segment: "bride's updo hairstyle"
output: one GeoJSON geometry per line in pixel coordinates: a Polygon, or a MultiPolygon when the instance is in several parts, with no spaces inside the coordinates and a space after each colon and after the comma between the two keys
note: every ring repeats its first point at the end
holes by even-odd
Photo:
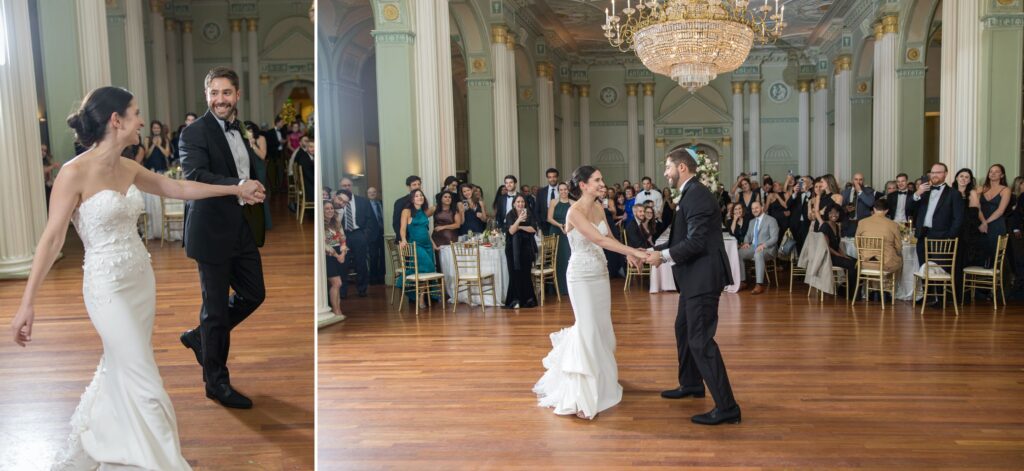
{"type": "Polygon", "coordinates": [[[588,182],[591,177],[598,169],[592,166],[585,165],[576,169],[572,175],[569,184],[569,197],[578,201],[582,196],[582,191],[579,184],[588,182]]]}
{"type": "Polygon", "coordinates": [[[74,130],[77,142],[85,147],[90,147],[104,138],[112,112],[124,116],[134,95],[123,88],[106,86],[95,89],[87,95],[79,109],[67,117],[67,124],[74,130]]]}

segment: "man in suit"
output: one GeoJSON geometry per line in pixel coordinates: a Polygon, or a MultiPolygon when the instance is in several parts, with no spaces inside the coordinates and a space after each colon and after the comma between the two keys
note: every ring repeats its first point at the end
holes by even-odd
{"type": "Polygon", "coordinates": [[[908,209],[910,200],[913,197],[908,184],[908,175],[905,173],[899,173],[896,178],[896,190],[887,194],[885,198],[889,201],[888,208],[887,217],[892,220],[898,223],[903,223],[908,221],[911,214],[908,209]]]}
{"type": "MultiPolygon", "coordinates": [[[[753,260],[755,264],[756,284],[750,294],[758,295],[764,292],[765,261],[775,257],[779,239],[779,230],[777,222],[774,218],[764,212],[763,207],[758,200],[751,204],[753,219],[749,222],[750,226],[743,243],[739,248],[739,259],[744,260],[753,260]]],[[[741,280],[746,282],[746,270],[741,270],[741,280]]]]}
{"type": "Polygon", "coordinates": [[[536,218],[539,227],[543,234],[547,234],[550,225],[547,221],[549,204],[557,204],[558,196],[559,171],[555,168],[548,168],[546,172],[547,185],[539,189],[535,196],[536,218]]]}
{"type": "MultiPolygon", "coordinates": [[[[887,217],[890,202],[886,199],[879,199],[875,201],[872,215],[860,221],[856,233],[856,237],[881,237],[883,241],[883,254],[885,261],[884,271],[890,273],[899,272],[902,268],[902,242],[898,225],[887,217]]],[[[877,259],[873,265],[862,259],[863,268],[878,269],[877,259]]]]}
{"type": "Polygon", "coordinates": [[[172,155],[171,160],[176,162],[180,161],[180,137],[184,128],[192,124],[198,117],[197,113],[187,112],[185,116],[185,123],[172,135],[171,139],[172,155]]]}
{"type": "Polygon", "coordinates": [[[928,182],[920,183],[910,202],[910,211],[914,216],[915,233],[918,239],[917,250],[918,259],[920,264],[925,263],[925,247],[927,239],[949,239],[957,237],[963,220],[964,205],[956,191],[945,184],[948,173],[948,169],[944,163],[937,163],[932,166],[928,182]]]}
{"type": "Polygon", "coordinates": [[[843,229],[844,237],[852,237],[856,232],[856,227],[859,220],[867,217],[872,214],[872,209],[877,193],[872,187],[865,186],[863,173],[856,173],[853,177],[851,186],[847,188],[842,192],[843,204],[847,211],[848,216],[848,220],[843,229]]]}
{"type": "Polygon", "coordinates": [[[283,176],[284,163],[287,157],[284,150],[285,134],[281,128],[284,124],[283,120],[279,115],[274,118],[273,127],[265,130],[262,133],[266,140],[267,146],[267,177],[268,185],[273,189],[280,189],[283,176]]]}
{"type": "Polygon", "coordinates": [[[314,197],[315,171],[314,161],[315,153],[315,142],[312,136],[309,135],[302,148],[296,155],[295,163],[296,161],[302,174],[305,197],[305,202],[312,202],[314,197]]]}
{"type": "Polygon", "coordinates": [[[265,190],[256,179],[254,162],[258,158],[242,136],[237,117],[236,104],[240,96],[238,75],[232,70],[224,67],[215,67],[205,78],[205,95],[210,111],[182,131],[180,154],[185,177],[191,180],[211,184],[244,186],[246,196],[242,201],[233,197],[214,198],[186,202],[183,240],[187,256],[197,261],[203,300],[199,327],[181,334],[181,343],[194,351],[198,362],[202,365],[207,397],[233,408],[252,408],[252,401],[231,387],[227,364],[231,331],[260,306],[266,296],[257,238],[262,240],[263,222],[263,205],[246,205],[261,201],[265,190]]]}
{"type": "Polygon", "coordinates": [[[793,193],[788,201],[787,207],[790,213],[789,218],[789,227],[793,237],[792,241],[780,249],[783,254],[788,254],[795,249],[797,254],[801,252],[808,233],[810,229],[810,221],[807,216],[807,210],[808,203],[812,195],[813,183],[813,179],[809,176],[804,176],[799,179],[793,193]]]}
{"type": "Polygon", "coordinates": [[[665,176],[671,185],[679,189],[679,198],[669,242],[651,252],[646,262],[656,265],[669,261],[674,261],[673,275],[680,292],[675,328],[678,363],[678,387],[661,393],[662,398],[677,399],[689,397],[704,398],[704,383],[708,387],[715,401],[715,408],[706,413],[693,416],[692,421],[697,424],[714,425],[725,423],[739,423],[741,419],[740,408],[734,398],[720,350],[714,339],[718,320],[718,307],[722,289],[732,283],[730,264],[724,248],[717,201],[710,191],[696,178],[696,153],[684,147],[676,147],[666,157],[665,176]]]}
{"type": "MultiPolygon", "coordinates": [[[[369,271],[368,259],[371,237],[378,232],[376,219],[370,201],[364,197],[352,194],[352,180],[343,177],[339,182],[340,192],[349,198],[349,202],[340,215],[341,224],[346,236],[346,242],[349,249],[345,265],[354,267],[357,275],[357,292],[359,297],[366,297],[369,281],[368,271],[369,271]]],[[[340,294],[342,299],[346,299],[350,283],[347,276],[343,276],[340,294]]]]}
{"type": "Polygon", "coordinates": [[[408,193],[396,200],[393,206],[392,223],[394,233],[397,242],[401,241],[401,234],[400,230],[401,224],[401,215],[403,210],[409,203],[410,195],[413,191],[421,189],[422,182],[419,176],[411,175],[407,178],[405,183],[407,187],[408,193]]]}
{"type": "MultiPolygon", "coordinates": [[[[505,195],[500,195],[496,202],[496,218],[497,226],[504,231],[509,227],[506,223],[506,217],[508,212],[512,209],[514,200],[517,195],[517,189],[518,179],[513,175],[507,175],[504,179],[504,184],[506,191],[505,195]]],[[[526,202],[529,204],[529,200],[526,202]]]]}
{"type": "Polygon", "coordinates": [[[648,248],[649,246],[641,229],[639,219],[643,217],[644,206],[640,205],[634,205],[632,209],[634,213],[634,218],[626,222],[624,228],[626,235],[626,239],[627,245],[633,248],[648,248]]]}
{"type": "Polygon", "coordinates": [[[379,198],[378,190],[374,187],[367,188],[367,198],[373,211],[376,232],[369,235],[369,272],[370,284],[384,284],[385,275],[384,225],[383,216],[383,205],[379,198]]]}

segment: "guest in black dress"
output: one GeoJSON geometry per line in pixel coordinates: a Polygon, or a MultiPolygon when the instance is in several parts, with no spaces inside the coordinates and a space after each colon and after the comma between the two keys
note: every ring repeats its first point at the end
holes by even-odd
{"type": "Polygon", "coordinates": [[[780,236],[785,233],[789,226],[789,219],[787,214],[787,199],[785,194],[782,190],[782,182],[774,182],[770,192],[766,193],[767,214],[775,219],[779,227],[779,232],[780,236]]]}
{"type": "Polygon", "coordinates": [[[505,308],[528,308],[537,306],[537,301],[533,285],[531,270],[537,255],[537,246],[535,236],[537,229],[537,222],[533,213],[529,210],[525,197],[520,193],[513,201],[513,208],[505,215],[506,227],[506,245],[505,249],[509,272],[509,285],[504,304],[505,308]]]}
{"type": "Polygon", "coordinates": [[[742,177],[739,182],[735,195],[736,203],[740,204],[744,209],[745,219],[749,220],[753,218],[751,206],[754,201],[760,201],[760,193],[753,190],[750,182],[747,177],[742,177]]]}
{"type": "MultiPolygon", "coordinates": [[[[952,188],[955,196],[954,204],[962,204],[964,211],[964,216],[958,235],[958,239],[956,263],[956,274],[957,286],[961,286],[963,279],[963,269],[968,266],[983,266],[985,259],[985,239],[980,230],[980,221],[979,217],[980,207],[975,190],[975,180],[972,170],[965,168],[957,172],[952,188]]],[[[919,263],[924,263],[923,258],[919,263]]]]}
{"type": "Polygon", "coordinates": [[[856,280],[856,260],[843,252],[841,245],[841,231],[840,216],[842,212],[839,205],[829,207],[826,214],[828,219],[821,226],[819,230],[827,240],[831,262],[834,267],[840,267],[846,269],[848,283],[852,280],[856,280]]]}
{"type": "Polygon", "coordinates": [[[744,207],[738,203],[731,206],[731,217],[728,223],[727,230],[729,234],[736,238],[737,242],[742,244],[749,227],[749,222],[745,215],[744,207]]]}
{"type": "Polygon", "coordinates": [[[459,229],[459,235],[465,235],[472,231],[475,234],[481,234],[486,228],[487,215],[486,210],[479,197],[475,195],[474,186],[467,184],[463,184],[460,189],[460,193],[462,197],[460,204],[463,218],[461,227],[459,229]]]}

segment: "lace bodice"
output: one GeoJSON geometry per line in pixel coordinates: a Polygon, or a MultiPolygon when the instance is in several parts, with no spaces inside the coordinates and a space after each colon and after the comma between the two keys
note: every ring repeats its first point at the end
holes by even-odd
{"type": "MultiPolygon", "coordinates": [[[[607,277],[607,260],[603,249],[589,240],[580,232],[573,227],[567,235],[571,253],[567,270],[567,280],[602,277],[607,277]]],[[[610,232],[605,220],[595,226],[602,236],[607,236],[610,232]]]]}
{"type": "Polygon", "coordinates": [[[149,254],[142,242],[137,230],[137,223],[139,216],[144,210],[144,202],[142,194],[136,187],[131,186],[125,195],[111,189],[103,190],[84,200],[73,214],[72,221],[83,243],[85,254],[83,267],[86,293],[97,293],[92,289],[97,283],[115,282],[149,268],[149,254]]]}

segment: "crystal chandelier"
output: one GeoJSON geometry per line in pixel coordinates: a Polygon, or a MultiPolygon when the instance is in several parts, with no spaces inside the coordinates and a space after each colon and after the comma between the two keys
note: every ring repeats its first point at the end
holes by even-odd
{"type": "Polygon", "coordinates": [[[611,0],[611,12],[605,10],[606,20],[602,28],[611,45],[623,52],[633,50],[645,66],[653,72],[670,77],[692,93],[697,89],[706,85],[719,74],[735,70],[745,61],[755,40],[762,44],[773,43],[780,35],[786,24],[783,20],[785,5],[780,8],[776,0],[773,7],[765,0],[763,6],[750,6],[750,0],[626,0],[626,7],[619,12],[615,9],[616,0],[611,0]]]}

